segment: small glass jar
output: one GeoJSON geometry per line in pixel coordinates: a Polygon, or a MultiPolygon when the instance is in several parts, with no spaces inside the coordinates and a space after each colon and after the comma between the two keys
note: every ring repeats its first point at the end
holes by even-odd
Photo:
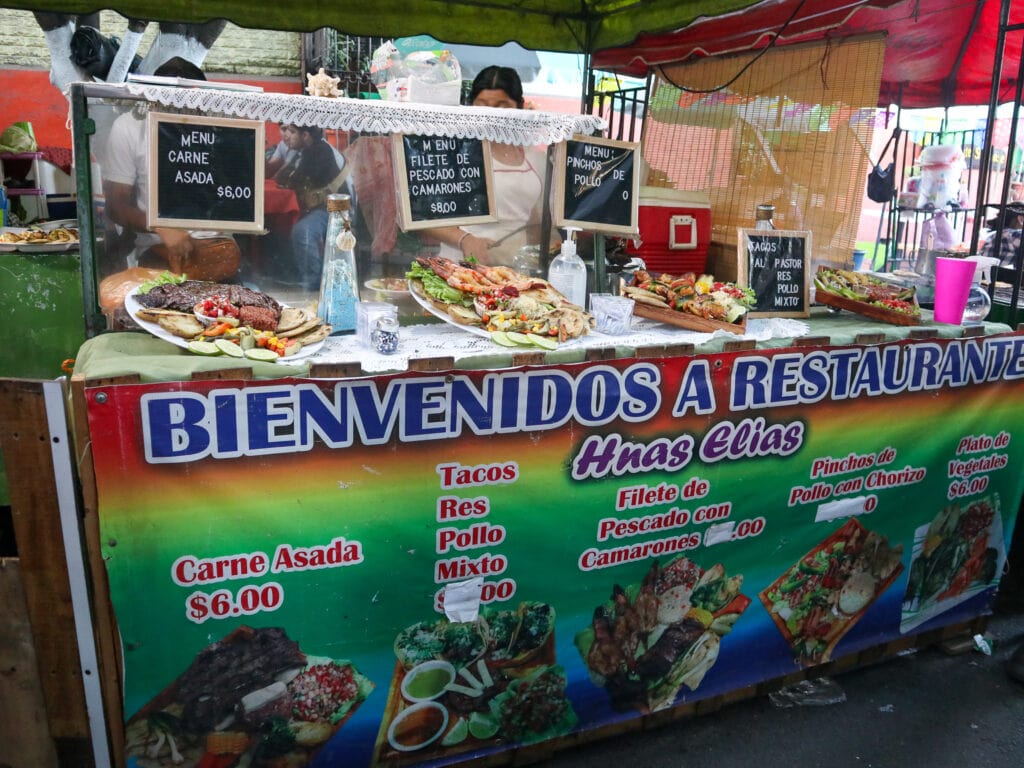
{"type": "Polygon", "coordinates": [[[758,204],[755,215],[755,230],[772,230],[777,229],[773,222],[775,209],[774,205],[768,204],[758,204]]]}
{"type": "Polygon", "coordinates": [[[388,355],[396,353],[398,349],[399,337],[399,324],[397,318],[389,315],[384,315],[376,318],[371,335],[372,344],[377,353],[388,355]]]}

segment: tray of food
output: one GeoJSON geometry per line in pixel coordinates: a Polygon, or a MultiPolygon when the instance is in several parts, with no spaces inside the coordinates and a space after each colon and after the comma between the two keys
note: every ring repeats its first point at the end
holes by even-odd
{"type": "Polygon", "coordinates": [[[740,592],[743,575],[728,576],[723,565],[716,564],[706,570],[685,556],[679,556],[663,567],[654,561],[641,583],[626,586],[614,585],[610,599],[595,609],[591,626],[576,634],[574,641],[595,685],[605,688],[614,708],[620,711],[634,710],[646,713],[672,706],[682,689],[696,690],[718,658],[720,644],[752,601],[740,592]]]}
{"type": "Polygon", "coordinates": [[[665,273],[655,275],[645,270],[637,270],[630,282],[621,286],[621,294],[634,300],[634,315],[699,332],[711,333],[721,330],[742,335],[746,329],[747,312],[755,302],[755,296],[751,290],[732,283],[715,280],[711,275],[698,276],[691,272],[676,276],[665,273]]]}
{"type": "Polygon", "coordinates": [[[917,300],[915,287],[898,285],[866,273],[847,270],[819,267],[814,277],[816,302],[837,309],[849,311],[882,322],[905,326],[921,325],[920,307],[917,300]]]}
{"type": "Polygon", "coordinates": [[[0,228],[0,251],[16,251],[32,253],[64,251],[79,247],[80,243],[77,226],[70,226],[71,221],[66,220],[59,222],[55,222],[27,227],[8,227],[0,228]]]}
{"type": "Polygon", "coordinates": [[[454,623],[441,619],[419,622],[403,629],[395,638],[394,649],[397,661],[377,739],[374,764],[403,765],[444,759],[489,748],[504,748],[513,743],[527,744],[569,733],[578,720],[565,691],[567,681],[563,668],[557,664],[554,637],[555,610],[544,602],[524,601],[515,609],[484,608],[475,621],[454,623]]]}
{"type": "Polygon", "coordinates": [[[758,595],[798,662],[808,666],[828,661],[835,647],[902,572],[902,544],[891,546],[885,537],[867,529],[857,520],[851,518],[802,557],[758,595]]]}
{"type": "Polygon", "coordinates": [[[372,691],[375,685],[348,661],[308,655],[280,627],[254,628],[243,626],[202,649],[182,673],[127,720],[125,751],[129,761],[147,766],[212,765],[306,765],[343,726],[372,691]]]}
{"type": "Polygon", "coordinates": [[[468,332],[492,338],[496,343],[508,346],[531,344],[549,349],[588,334],[594,326],[594,319],[583,308],[571,303],[546,280],[520,273],[508,267],[494,267],[477,264],[458,263],[442,257],[419,257],[412,264],[407,274],[409,289],[414,299],[431,314],[468,332]]]}
{"type": "Polygon", "coordinates": [[[1003,545],[1001,531],[998,496],[984,496],[967,502],[954,503],[942,509],[921,533],[920,542],[915,541],[915,555],[911,564],[904,602],[904,611],[918,611],[929,606],[990,586],[998,576],[1003,545]]]}
{"type": "Polygon", "coordinates": [[[166,273],[160,279],[145,282],[124,298],[125,309],[138,326],[155,336],[199,355],[236,357],[268,362],[287,361],[307,357],[319,351],[332,328],[309,310],[284,304],[263,293],[240,285],[188,280],[166,273]]]}

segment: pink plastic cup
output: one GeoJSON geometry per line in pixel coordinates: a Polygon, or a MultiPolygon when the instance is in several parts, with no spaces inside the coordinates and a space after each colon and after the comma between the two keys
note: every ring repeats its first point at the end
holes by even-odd
{"type": "Polygon", "coordinates": [[[973,260],[947,257],[935,257],[935,286],[934,321],[959,325],[962,321],[964,311],[977,265],[973,260]]]}

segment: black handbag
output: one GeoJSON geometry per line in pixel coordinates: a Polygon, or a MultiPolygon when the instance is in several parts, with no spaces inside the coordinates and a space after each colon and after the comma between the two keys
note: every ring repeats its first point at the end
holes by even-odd
{"type": "MultiPolygon", "coordinates": [[[[896,192],[895,161],[892,161],[886,168],[882,168],[878,163],[873,164],[873,169],[868,173],[867,186],[867,195],[870,200],[880,203],[891,202],[896,192]]],[[[901,128],[897,127],[882,150],[880,157],[884,156],[899,134],[901,128]]]]}
{"type": "Polygon", "coordinates": [[[876,164],[869,173],[867,181],[867,195],[870,200],[880,203],[890,202],[893,198],[896,189],[895,178],[895,162],[892,162],[884,169],[876,164]]]}

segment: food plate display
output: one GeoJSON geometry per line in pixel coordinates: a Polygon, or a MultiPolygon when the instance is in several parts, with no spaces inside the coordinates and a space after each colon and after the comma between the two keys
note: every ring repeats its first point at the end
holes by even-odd
{"type": "Polygon", "coordinates": [[[820,304],[855,313],[882,322],[904,326],[921,325],[920,308],[917,301],[915,288],[898,285],[862,272],[819,267],[815,275],[815,301],[820,304]]]}
{"type": "Polygon", "coordinates": [[[364,285],[367,289],[383,295],[388,298],[395,299],[403,298],[409,295],[409,288],[407,279],[401,278],[374,278],[365,281],[364,285]]]}
{"type": "Polygon", "coordinates": [[[614,585],[610,599],[595,609],[591,626],[575,635],[575,644],[589,671],[593,683],[606,689],[614,707],[620,711],[636,710],[645,713],[672,706],[683,687],[694,691],[717,660],[721,641],[731,630],[752,600],[741,594],[742,575],[728,576],[722,563],[706,569],[684,556],[679,556],[663,567],[654,561],[641,583],[627,586],[614,585]]]}
{"type": "Polygon", "coordinates": [[[904,612],[921,611],[937,603],[954,600],[969,592],[984,588],[992,584],[999,573],[1003,547],[998,497],[987,496],[966,502],[954,503],[942,509],[921,533],[919,543],[915,541],[914,557],[910,569],[904,603],[904,612]]]}
{"type": "Polygon", "coordinates": [[[807,666],[828,661],[837,644],[902,572],[902,543],[891,547],[886,538],[865,528],[857,519],[850,519],[802,557],[774,582],[759,593],[759,597],[779,630],[790,646],[797,661],[807,666]]]}
{"type": "Polygon", "coordinates": [[[532,335],[545,341],[540,346],[550,349],[561,343],[587,335],[595,324],[593,317],[582,308],[570,302],[546,280],[520,273],[508,267],[495,267],[477,264],[458,263],[442,257],[419,257],[413,262],[407,275],[410,292],[417,302],[431,313],[449,323],[478,335],[488,336],[501,344],[505,339],[504,334],[532,335]]]}
{"type": "Polygon", "coordinates": [[[133,290],[124,299],[125,310],[140,328],[161,339],[201,355],[223,355],[272,362],[287,362],[312,356],[321,349],[331,328],[309,311],[284,305],[264,294],[239,286],[185,280],[181,283],[167,283],[154,288],[144,285],[133,290]],[[205,316],[195,308],[201,300],[211,296],[222,297],[243,309],[241,318],[234,321],[236,328],[218,327],[217,318],[205,316]],[[150,300],[154,307],[146,307],[139,295],[149,290],[162,291],[162,296],[150,300]],[[300,345],[285,355],[271,354],[280,344],[282,350],[291,338],[300,345]],[[253,345],[239,337],[247,331],[253,334],[253,345]],[[279,337],[276,342],[270,343],[270,336],[279,337]],[[163,286],[179,286],[165,290],[163,286]]]}
{"type": "Polygon", "coordinates": [[[535,742],[565,734],[573,728],[578,720],[565,692],[566,672],[557,664],[554,637],[555,614],[550,604],[525,600],[515,609],[484,608],[476,621],[455,623],[442,619],[419,622],[402,630],[393,641],[397,661],[376,744],[374,764],[403,765],[445,758],[493,746],[535,742]]]}
{"type": "Polygon", "coordinates": [[[694,331],[709,333],[721,330],[742,335],[746,332],[746,313],[756,300],[752,291],[734,284],[715,280],[713,276],[687,273],[678,276],[665,273],[656,275],[643,270],[636,270],[630,282],[621,284],[621,294],[634,300],[634,315],[694,331]]]}
{"type": "Polygon", "coordinates": [[[130,760],[146,766],[209,765],[306,765],[352,715],[375,686],[348,661],[308,655],[279,627],[253,629],[244,625],[201,650],[181,675],[127,720],[125,751],[130,760]]]}
{"type": "Polygon", "coordinates": [[[78,248],[80,244],[77,225],[71,226],[74,220],[64,220],[59,222],[52,222],[30,227],[10,227],[0,228],[0,251],[8,252],[13,251],[32,253],[65,251],[78,248]]]}
{"type": "Polygon", "coordinates": [[[416,303],[433,316],[445,322],[456,326],[461,330],[471,334],[483,337],[489,337],[490,333],[480,324],[469,324],[460,322],[441,306],[423,293],[422,284],[410,278],[408,282],[409,294],[416,303]]]}

